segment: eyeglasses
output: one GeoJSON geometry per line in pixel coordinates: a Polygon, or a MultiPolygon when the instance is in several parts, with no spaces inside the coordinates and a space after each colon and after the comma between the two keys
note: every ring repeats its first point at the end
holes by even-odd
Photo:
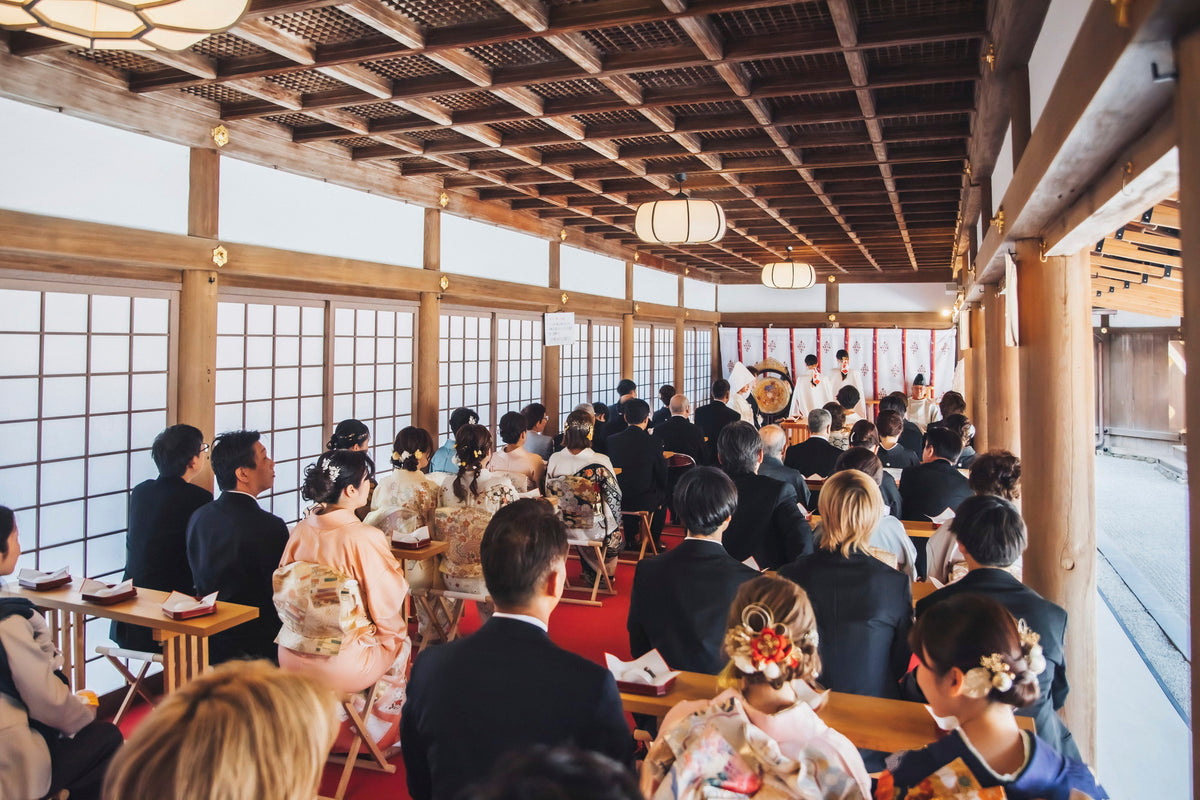
{"type": "Polygon", "coordinates": [[[204,442],[206,443],[202,443],[199,453],[203,453],[209,450],[211,448],[210,447],[209,443],[204,442]]]}

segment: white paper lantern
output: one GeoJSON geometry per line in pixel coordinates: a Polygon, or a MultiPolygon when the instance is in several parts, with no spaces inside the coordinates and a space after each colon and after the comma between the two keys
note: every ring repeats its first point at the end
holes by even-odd
{"type": "Polygon", "coordinates": [[[811,264],[790,260],[791,247],[789,247],[789,260],[785,262],[775,262],[764,265],[761,278],[762,283],[770,288],[783,289],[805,289],[812,288],[816,282],[816,273],[814,268],[811,264]]]}
{"type": "Polygon", "coordinates": [[[725,215],[721,206],[712,200],[689,198],[681,194],[674,199],[643,203],[637,210],[635,221],[635,232],[641,240],[650,243],[675,244],[691,244],[716,242],[723,237],[726,227],[725,215]]]}
{"type": "Polygon", "coordinates": [[[184,50],[211,34],[229,28],[245,13],[250,0],[0,0],[0,27],[30,32],[90,49],[148,50],[184,50]]]}

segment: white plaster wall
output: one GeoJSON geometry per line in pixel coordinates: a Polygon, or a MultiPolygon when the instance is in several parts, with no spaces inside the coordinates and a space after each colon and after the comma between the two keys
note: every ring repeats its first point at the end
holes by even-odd
{"type": "Polygon", "coordinates": [[[730,312],[820,312],[825,310],[825,292],[824,285],[818,285],[808,290],[790,290],[772,289],[760,284],[719,285],[717,294],[718,310],[723,313],[730,312]]]}
{"type": "Polygon", "coordinates": [[[221,240],[273,247],[302,252],[419,268],[422,263],[423,229],[423,209],[399,201],[230,158],[221,158],[219,232],[221,240]]]}
{"type": "Polygon", "coordinates": [[[1038,39],[1031,55],[1029,65],[1031,126],[1035,130],[1088,9],[1092,0],[1053,0],[1050,4],[1038,39]]]}
{"type": "Polygon", "coordinates": [[[493,225],[448,214],[441,214],[441,264],[443,271],[544,287],[549,285],[549,241],[493,225]]]}
{"type": "Polygon", "coordinates": [[[684,282],[684,302],[685,308],[709,311],[716,311],[717,286],[718,285],[685,277],[684,282]]]}
{"type": "Polygon", "coordinates": [[[953,306],[955,295],[946,293],[945,283],[913,283],[909,284],[842,284],[839,291],[839,308],[841,312],[925,312],[942,311],[953,306]]]}
{"type": "Polygon", "coordinates": [[[625,300],[625,261],[601,255],[574,247],[564,245],[560,249],[560,285],[566,292],[580,292],[625,300]]]}
{"type": "Polygon", "coordinates": [[[634,301],[648,302],[671,306],[678,306],[678,276],[667,272],[635,264],[634,269],[634,301]]]}
{"type": "MultiPolygon", "coordinates": [[[[1120,311],[1110,315],[1110,328],[1148,328],[1177,327],[1181,325],[1181,318],[1177,316],[1161,317],[1145,315],[1124,311],[1120,311]]],[[[1097,328],[1101,327],[1101,317],[1099,313],[1093,312],[1092,317],[1093,327],[1097,328]]]]}
{"type": "Polygon", "coordinates": [[[1011,182],[1014,170],[1012,158],[1012,128],[1011,123],[1007,128],[1004,140],[993,170],[991,181],[992,190],[993,216],[1000,209],[1005,192],[1011,182]]]}
{"type": "Polygon", "coordinates": [[[53,216],[185,235],[187,228],[188,169],[189,151],[186,147],[0,97],[0,208],[53,216]]]}

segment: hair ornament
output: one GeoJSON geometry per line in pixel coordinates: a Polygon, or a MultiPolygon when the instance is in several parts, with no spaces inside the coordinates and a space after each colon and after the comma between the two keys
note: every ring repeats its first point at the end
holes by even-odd
{"type": "MultiPolygon", "coordinates": [[[[737,669],[744,674],[762,673],[768,680],[776,680],[781,677],[784,668],[796,668],[799,664],[799,656],[792,642],[785,625],[775,623],[771,610],[758,602],[747,606],[742,613],[742,622],[729,630],[726,635],[725,647],[737,669]]],[[[809,632],[802,641],[806,642],[811,634],[815,643],[815,632],[809,632]]]]}
{"type": "Polygon", "coordinates": [[[332,482],[336,482],[340,474],[340,467],[334,466],[327,461],[323,467],[323,470],[332,482]]]}
{"type": "Polygon", "coordinates": [[[393,460],[402,462],[413,456],[413,454],[406,450],[398,453],[394,450],[392,456],[393,460]]]}
{"type": "Polygon", "coordinates": [[[473,456],[477,459],[482,458],[483,454],[483,450],[475,449],[473,452],[473,456]]]}
{"type": "Polygon", "coordinates": [[[1012,669],[1001,653],[995,653],[980,658],[981,666],[969,670],[964,677],[964,695],[974,699],[980,699],[986,697],[993,688],[1003,693],[1012,688],[1013,682],[1012,669]]]}
{"type": "Polygon", "coordinates": [[[1045,669],[1046,663],[1040,641],[1040,635],[1031,629],[1023,618],[1018,623],[1018,631],[1022,648],[1029,671],[1036,675],[1041,674],[1045,669]]]}

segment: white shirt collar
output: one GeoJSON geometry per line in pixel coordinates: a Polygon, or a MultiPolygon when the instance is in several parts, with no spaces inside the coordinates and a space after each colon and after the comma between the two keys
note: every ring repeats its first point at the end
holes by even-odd
{"type": "Polygon", "coordinates": [[[703,542],[716,545],[724,548],[723,542],[711,538],[691,536],[686,536],[685,541],[703,542]]]}
{"type": "Polygon", "coordinates": [[[222,493],[235,494],[240,494],[249,497],[257,503],[257,497],[249,493],[238,490],[226,490],[222,493]]]}
{"type": "Polygon", "coordinates": [[[492,618],[504,618],[522,621],[533,625],[548,633],[548,625],[541,619],[533,616],[520,614],[514,614],[497,611],[492,614],[492,618]]]}

